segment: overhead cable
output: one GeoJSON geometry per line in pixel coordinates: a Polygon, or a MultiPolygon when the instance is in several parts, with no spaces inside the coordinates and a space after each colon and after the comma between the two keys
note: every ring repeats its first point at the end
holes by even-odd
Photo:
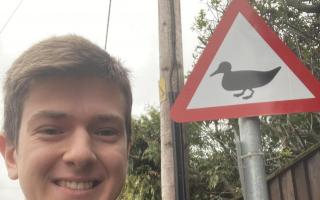
{"type": "Polygon", "coordinates": [[[106,32],[105,45],[104,49],[106,50],[108,38],[109,25],[110,19],[111,8],[112,0],[110,0],[109,3],[108,15],[107,22],[106,32]]]}
{"type": "Polygon", "coordinates": [[[1,34],[4,30],[14,15],[24,0],[21,0],[12,13],[9,17],[8,19],[4,25],[1,29],[0,32],[0,36],[1,34]]]}

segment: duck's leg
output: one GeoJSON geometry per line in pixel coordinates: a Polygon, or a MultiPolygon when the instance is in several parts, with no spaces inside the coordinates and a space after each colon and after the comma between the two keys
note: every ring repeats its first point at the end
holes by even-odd
{"type": "Polygon", "coordinates": [[[247,89],[244,89],[244,91],[243,89],[241,93],[234,94],[235,97],[239,97],[243,95],[247,89]]]}
{"type": "Polygon", "coordinates": [[[251,92],[251,94],[247,96],[241,98],[245,99],[248,99],[252,97],[254,93],[254,90],[253,89],[249,89],[251,92]]]}

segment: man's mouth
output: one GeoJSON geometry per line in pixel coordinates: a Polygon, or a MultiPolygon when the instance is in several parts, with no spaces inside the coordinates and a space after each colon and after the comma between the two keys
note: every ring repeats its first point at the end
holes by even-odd
{"type": "Polygon", "coordinates": [[[55,184],[61,187],[67,188],[73,190],[88,190],[93,188],[99,184],[99,181],[77,181],[61,180],[57,180],[59,181],[55,181],[55,184]]]}

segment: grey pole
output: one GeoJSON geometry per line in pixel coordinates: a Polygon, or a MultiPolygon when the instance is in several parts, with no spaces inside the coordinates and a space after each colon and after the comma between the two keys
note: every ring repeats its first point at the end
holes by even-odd
{"type": "Polygon", "coordinates": [[[234,133],[234,137],[235,137],[234,141],[236,146],[237,158],[239,173],[241,185],[242,186],[241,188],[243,195],[243,199],[245,200],[247,199],[246,196],[244,177],[244,171],[243,164],[241,156],[242,156],[241,148],[241,144],[240,139],[237,133],[235,131],[234,133]]]}
{"type": "Polygon", "coordinates": [[[248,118],[240,118],[239,121],[240,137],[241,147],[244,175],[244,181],[245,187],[244,185],[246,200],[268,200],[268,196],[266,180],[264,161],[264,158],[262,150],[261,140],[260,125],[260,121],[258,117],[252,117],[248,118]]]}

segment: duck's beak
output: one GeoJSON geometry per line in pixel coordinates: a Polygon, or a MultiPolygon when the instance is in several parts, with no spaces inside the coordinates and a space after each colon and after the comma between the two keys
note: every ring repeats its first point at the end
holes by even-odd
{"type": "Polygon", "coordinates": [[[210,77],[211,77],[219,73],[221,73],[217,70],[211,74],[210,73],[210,77]]]}

